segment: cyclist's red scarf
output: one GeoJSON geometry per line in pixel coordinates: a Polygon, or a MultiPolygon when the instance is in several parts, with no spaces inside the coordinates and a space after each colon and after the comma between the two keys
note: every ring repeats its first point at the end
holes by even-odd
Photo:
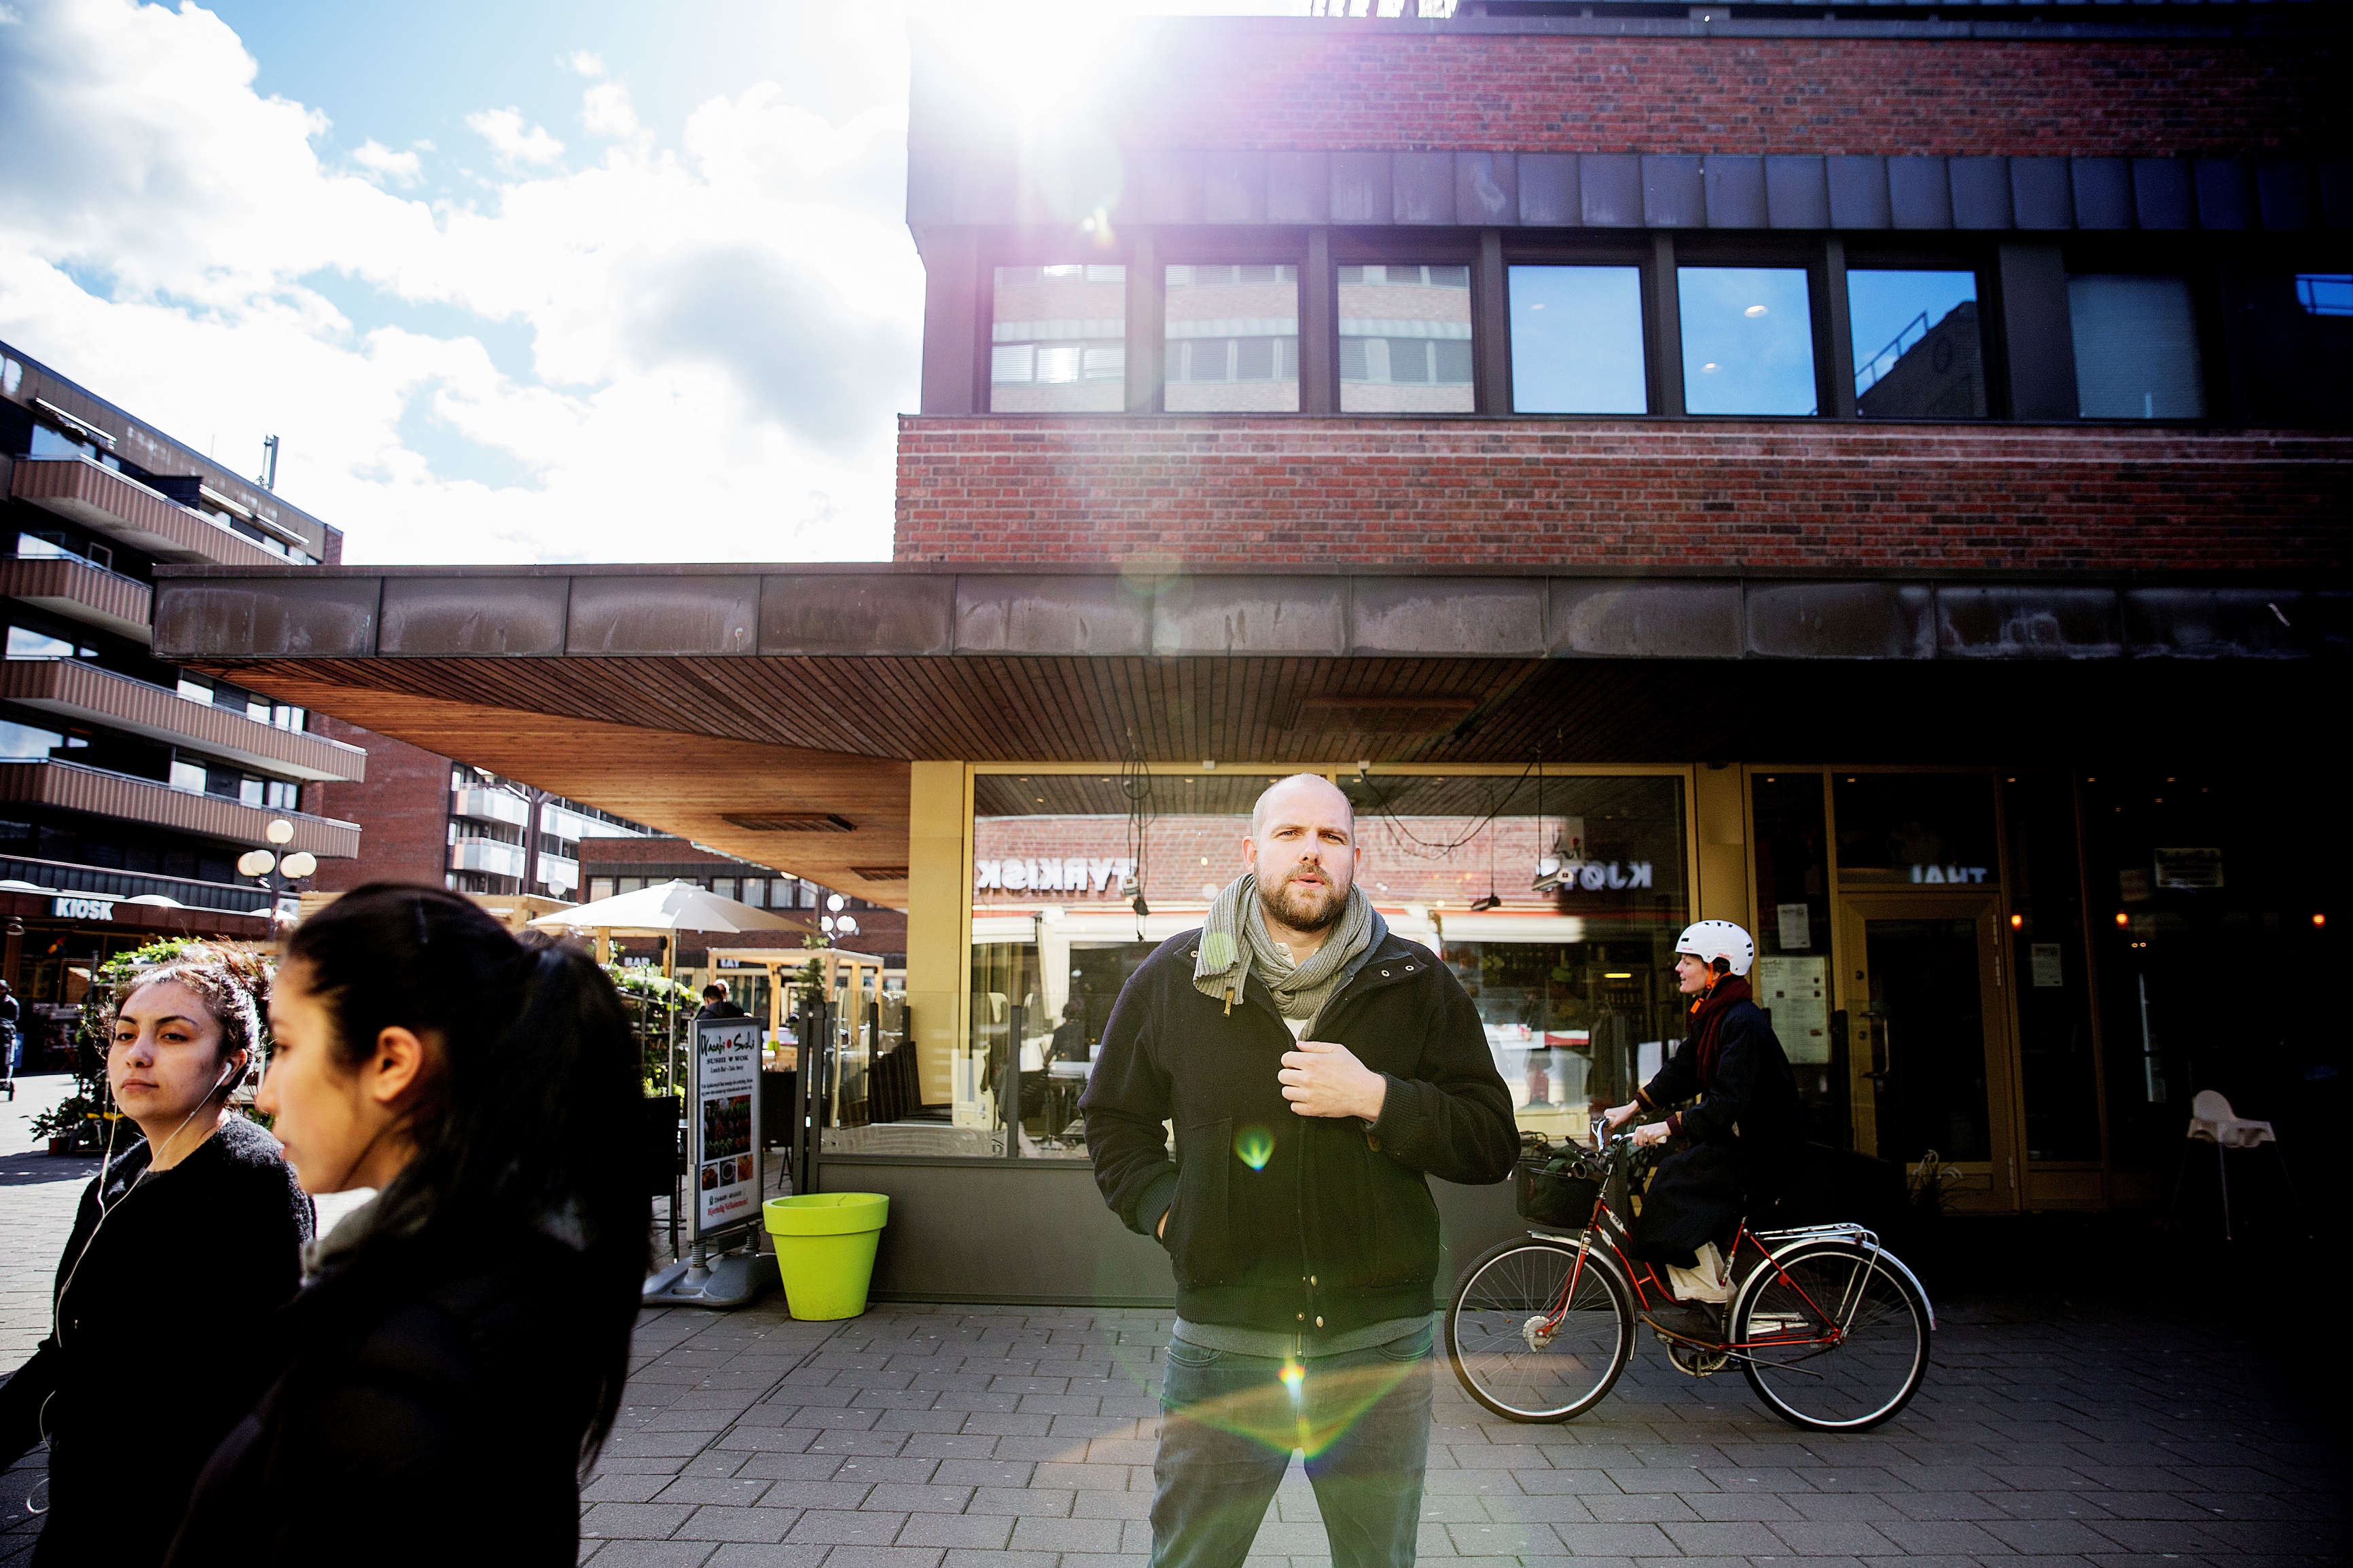
{"type": "Polygon", "coordinates": [[[1748,1000],[1753,995],[1747,980],[1741,976],[1725,976],[1692,1004],[1692,1047],[1694,1051],[1698,1079],[1704,1090],[1713,1086],[1715,1064],[1721,1048],[1720,1036],[1724,1015],[1736,1003],[1748,1000]]]}

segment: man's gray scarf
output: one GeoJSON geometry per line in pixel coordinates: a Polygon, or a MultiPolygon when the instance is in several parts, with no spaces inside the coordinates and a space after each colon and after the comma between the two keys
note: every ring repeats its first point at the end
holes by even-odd
{"type": "Polygon", "coordinates": [[[1253,971],[1272,994],[1284,1018],[1314,1020],[1327,999],[1356,973],[1388,933],[1385,921],[1357,887],[1350,887],[1340,920],[1321,947],[1302,964],[1287,966],[1266,926],[1254,877],[1247,872],[1222,890],[1213,903],[1201,933],[1193,984],[1200,993],[1230,1005],[1240,998],[1244,977],[1253,971]]]}

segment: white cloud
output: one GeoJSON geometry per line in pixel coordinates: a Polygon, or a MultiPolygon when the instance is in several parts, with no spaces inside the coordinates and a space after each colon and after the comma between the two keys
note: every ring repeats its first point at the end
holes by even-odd
{"type": "MultiPolygon", "coordinates": [[[[913,405],[923,278],[900,213],[904,107],[891,104],[836,123],[759,83],[702,104],[668,146],[640,126],[586,168],[562,169],[554,138],[511,110],[474,118],[494,145],[551,149],[531,169],[497,175],[480,206],[387,190],[416,156],[368,142],[343,173],[322,161],[322,113],[253,91],[254,63],[221,20],[193,5],[175,12],[119,0],[43,0],[0,58],[0,338],[227,462],[256,463],[262,433],[282,436],[281,493],[347,532],[347,559],[374,562],[876,558],[890,552],[894,411],[913,405]]],[[[635,114],[623,93],[603,101],[608,126],[635,114]]]]}
{"type": "Polygon", "coordinates": [[[413,187],[422,177],[421,158],[417,151],[396,152],[370,138],[352,153],[353,161],[367,170],[381,182],[413,187]]]}
{"type": "Polygon", "coordinates": [[[618,82],[605,82],[590,89],[584,94],[583,119],[586,129],[593,134],[620,139],[634,139],[642,129],[627,88],[618,82]]]}
{"type": "Polygon", "coordinates": [[[565,145],[537,124],[525,131],[523,117],[513,108],[476,112],[464,117],[466,125],[488,141],[503,163],[510,165],[549,165],[560,161],[565,145]]]}
{"type": "Polygon", "coordinates": [[[594,51],[583,48],[573,52],[567,57],[560,57],[558,64],[580,76],[592,79],[601,77],[606,74],[607,68],[602,57],[594,51]]]}

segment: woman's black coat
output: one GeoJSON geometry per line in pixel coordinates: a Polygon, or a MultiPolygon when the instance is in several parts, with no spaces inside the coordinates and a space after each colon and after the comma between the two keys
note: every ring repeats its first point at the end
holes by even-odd
{"type": "Polygon", "coordinates": [[[1655,1263],[1692,1268],[1699,1245],[1725,1242],[1746,1214],[1777,1195],[1802,1139],[1802,1108],[1788,1060],[1766,1013],[1746,999],[1731,1003],[1720,1019],[1717,1049],[1704,1070],[1694,1044],[1687,1041],[1639,1093],[1640,1103],[1660,1113],[1695,1096],[1699,1102],[1678,1114],[1675,1131],[1690,1143],[1661,1162],[1644,1195],[1633,1236],[1635,1256],[1655,1263]]]}
{"type": "Polygon", "coordinates": [[[234,1115],[173,1168],[148,1175],[148,1146],[138,1142],[90,1183],[56,1275],[54,1331],[0,1390],[0,1468],[13,1462],[48,1435],[48,1513],[33,1556],[36,1564],[153,1564],[162,1562],[192,1488],[211,1452],[260,1393],[263,1321],[295,1293],[313,1211],[273,1139],[252,1122],[234,1115]]]}
{"type": "Polygon", "coordinates": [[[578,1554],[578,1465],[615,1332],[625,1334],[636,1310],[634,1279],[623,1301],[596,1299],[582,1253],[537,1231],[515,1231],[459,1241],[388,1240],[365,1244],[310,1285],[270,1325],[283,1369],[257,1408],[228,1435],[206,1469],[168,1563],[248,1567],[332,1562],[342,1568],[461,1561],[513,1564],[572,1565],[578,1554]]]}

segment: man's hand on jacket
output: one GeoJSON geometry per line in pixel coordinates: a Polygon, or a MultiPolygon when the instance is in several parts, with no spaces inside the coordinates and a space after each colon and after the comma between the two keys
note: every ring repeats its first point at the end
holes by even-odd
{"type": "Polygon", "coordinates": [[[1388,1081],[1385,1076],[1366,1068],[1345,1046],[1311,1040],[1299,1042],[1298,1049],[1284,1054],[1278,1078],[1295,1114],[1331,1118],[1357,1117],[1368,1122],[1378,1121],[1386,1099],[1388,1081]]]}

